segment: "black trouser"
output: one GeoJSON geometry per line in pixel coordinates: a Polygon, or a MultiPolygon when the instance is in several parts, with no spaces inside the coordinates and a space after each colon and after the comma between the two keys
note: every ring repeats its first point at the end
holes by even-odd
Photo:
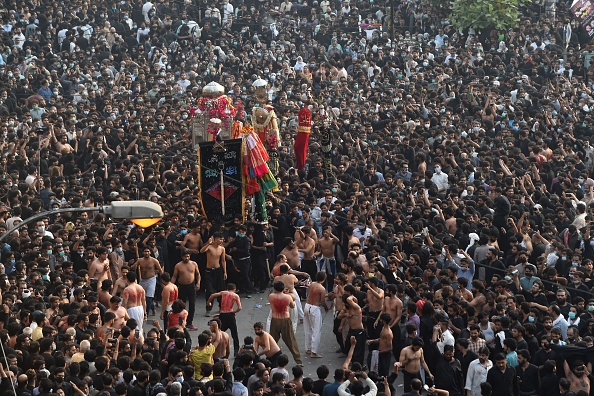
{"type": "Polygon", "coordinates": [[[235,265],[240,271],[240,279],[241,281],[240,286],[240,290],[246,293],[251,293],[254,291],[252,283],[250,277],[252,268],[251,261],[251,257],[246,258],[234,260],[235,265]]]}
{"type": "Polygon", "coordinates": [[[364,366],[364,360],[366,340],[366,335],[364,329],[351,329],[348,333],[347,342],[344,344],[350,346],[350,337],[353,336],[355,337],[356,341],[355,347],[352,358],[352,362],[357,362],[364,366]]]}
{"type": "Polygon", "coordinates": [[[303,272],[305,272],[310,275],[310,277],[313,282],[316,278],[317,268],[317,263],[315,259],[308,260],[306,259],[302,259],[301,262],[301,268],[303,272]]]}
{"type": "Polygon", "coordinates": [[[240,347],[240,343],[238,335],[238,331],[237,326],[235,314],[232,311],[227,313],[220,313],[219,318],[221,322],[221,331],[225,331],[230,328],[233,341],[234,355],[237,355],[240,347]]]}
{"type": "Polygon", "coordinates": [[[410,373],[406,371],[403,368],[402,373],[403,371],[403,376],[404,392],[411,392],[412,390],[412,380],[416,378],[422,381],[421,374],[420,376],[420,371],[416,373],[410,373]]]}
{"type": "Polygon", "coordinates": [[[252,264],[252,278],[254,282],[254,287],[257,289],[262,290],[266,289],[269,283],[269,277],[267,267],[267,253],[264,251],[253,251],[252,256],[253,261],[252,264]]]}
{"type": "Polygon", "coordinates": [[[402,349],[402,336],[399,324],[395,324],[391,329],[393,334],[392,345],[392,351],[393,355],[397,362],[400,358],[400,353],[402,349]]]}
{"type": "MultiPolygon", "coordinates": [[[[204,285],[206,302],[210,297],[211,295],[220,291],[224,290],[224,275],[222,267],[217,268],[209,268],[205,269],[205,274],[203,283],[204,285]]],[[[209,312],[211,311],[213,306],[206,305],[206,311],[209,312]]],[[[217,300],[219,304],[219,310],[220,306],[221,298],[218,296],[217,300]]]]}
{"type": "Polygon", "coordinates": [[[378,374],[381,376],[388,377],[392,371],[391,372],[391,367],[390,362],[391,364],[392,355],[391,351],[385,351],[379,353],[378,374]]]}
{"type": "Polygon", "coordinates": [[[169,311],[165,311],[163,320],[164,322],[164,326],[163,328],[165,331],[166,332],[168,328],[168,321],[169,311]]]}
{"type": "Polygon", "coordinates": [[[185,302],[188,301],[188,315],[187,324],[188,326],[192,325],[193,320],[195,312],[196,300],[196,283],[192,283],[187,285],[178,285],[179,299],[185,302]]]}
{"type": "MultiPolygon", "coordinates": [[[[345,350],[345,344],[344,339],[342,333],[343,332],[338,330],[342,321],[342,319],[336,318],[334,319],[333,328],[333,333],[335,334],[336,338],[337,341],[343,353],[346,354],[348,353],[348,350],[345,350]]],[[[347,344],[350,345],[350,341],[347,341],[347,344]]]]}

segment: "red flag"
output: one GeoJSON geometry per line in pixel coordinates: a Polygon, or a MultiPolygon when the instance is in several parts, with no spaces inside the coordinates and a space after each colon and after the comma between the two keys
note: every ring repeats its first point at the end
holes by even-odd
{"type": "Polygon", "coordinates": [[[295,168],[300,170],[304,168],[305,164],[312,124],[312,115],[305,105],[298,113],[298,131],[294,145],[294,149],[296,160],[295,168]]]}

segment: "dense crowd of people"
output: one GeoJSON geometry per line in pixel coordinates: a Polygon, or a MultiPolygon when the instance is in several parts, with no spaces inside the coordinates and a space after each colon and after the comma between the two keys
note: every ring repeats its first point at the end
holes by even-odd
{"type": "MultiPolygon", "coordinates": [[[[592,232],[594,200],[593,67],[588,65],[589,37],[565,2],[521,8],[520,24],[509,29],[455,29],[449,22],[447,7],[430,1],[321,0],[199,1],[42,1],[4,2],[0,15],[0,233],[10,234],[0,244],[0,346],[0,391],[21,396],[300,396],[391,395],[400,375],[407,396],[427,392],[444,396],[589,396],[594,358],[594,236],[592,232]],[[278,191],[266,194],[267,224],[255,223],[250,203],[227,224],[210,223],[200,204],[199,175],[192,141],[192,108],[208,82],[222,83],[237,108],[250,109],[255,103],[253,81],[267,79],[268,104],[274,107],[280,132],[278,191]],[[91,211],[60,212],[56,209],[95,207],[133,199],[156,201],[166,214],[161,222],[147,229],[91,211]],[[313,364],[320,356],[321,324],[330,310],[338,351],[346,358],[329,383],[330,367],[319,365],[316,380],[303,377],[303,363],[313,364]],[[238,334],[236,315],[250,294],[269,292],[269,320],[255,323],[251,334],[238,334]],[[293,146],[298,127],[297,116],[305,101],[315,118],[305,169],[295,169],[293,146]],[[331,150],[323,153],[318,132],[325,127],[331,134],[331,150]],[[297,345],[296,327],[304,326],[305,345],[297,345]],[[19,224],[45,211],[47,215],[23,227],[19,224]],[[288,373],[290,357],[282,351],[283,344],[296,363],[288,373]]],[[[237,112],[249,122],[249,111],[237,112]]]]}

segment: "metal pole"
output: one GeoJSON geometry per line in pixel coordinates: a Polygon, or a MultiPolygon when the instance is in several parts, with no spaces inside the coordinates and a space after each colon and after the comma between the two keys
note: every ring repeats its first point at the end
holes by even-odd
{"type": "Polygon", "coordinates": [[[390,26],[392,44],[393,44],[394,38],[394,0],[390,0],[390,14],[391,28],[390,26]]]}
{"type": "Polygon", "coordinates": [[[47,211],[41,212],[28,218],[21,222],[17,225],[0,236],[0,242],[2,242],[13,232],[27,225],[49,216],[53,214],[61,213],[84,212],[90,212],[88,211],[97,212],[101,212],[105,209],[102,207],[93,207],[89,208],[85,207],[79,208],[65,208],[51,211],[47,211]]]}
{"type": "Polygon", "coordinates": [[[221,203],[222,215],[225,216],[225,196],[224,175],[223,171],[224,167],[224,162],[219,162],[220,175],[220,179],[221,199],[221,203]]]}

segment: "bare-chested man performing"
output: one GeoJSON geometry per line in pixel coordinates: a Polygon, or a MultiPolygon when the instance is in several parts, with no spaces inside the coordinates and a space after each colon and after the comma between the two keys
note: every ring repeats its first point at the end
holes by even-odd
{"type": "Polygon", "coordinates": [[[362,310],[355,297],[351,295],[343,294],[342,298],[344,303],[344,308],[346,311],[345,317],[347,318],[349,329],[348,335],[346,339],[350,339],[351,335],[355,337],[356,341],[355,349],[353,354],[352,361],[360,363],[362,366],[364,363],[364,359],[366,340],[362,319],[362,310]]]}
{"type": "MultiPolygon", "coordinates": [[[[200,250],[201,253],[206,253],[206,268],[204,278],[205,299],[208,301],[210,296],[223,290],[225,286],[225,281],[227,278],[225,249],[222,245],[223,239],[223,235],[220,233],[215,233],[200,250]]],[[[212,305],[206,305],[206,316],[209,316],[212,309],[212,305]]],[[[219,309],[221,305],[221,301],[218,297],[219,309]]]]}
{"type": "Polygon", "coordinates": [[[126,322],[130,317],[125,307],[121,306],[122,299],[118,296],[112,296],[109,302],[110,308],[105,312],[111,312],[115,314],[115,319],[113,324],[113,328],[118,331],[123,327],[126,322]]]}
{"type": "Polygon", "coordinates": [[[277,366],[277,358],[283,353],[274,338],[270,334],[264,331],[264,326],[262,322],[257,322],[253,325],[256,337],[254,341],[254,348],[256,352],[259,356],[264,356],[270,361],[273,368],[277,366]]]}
{"type": "Polygon", "coordinates": [[[311,229],[305,226],[298,230],[300,237],[299,241],[295,240],[297,245],[299,254],[301,258],[301,269],[305,272],[309,274],[312,279],[314,279],[317,271],[317,264],[314,257],[315,249],[316,244],[314,240],[310,235],[311,229]]]}
{"type": "Polygon", "coordinates": [[[125,265],[123,265],[120,272],[121,276],[115,281],[113,291],[113,295],[116,296],[120,296],[122,292],[127,286],[127,279],[126,275],[130,270],[129,266],[125,265]]]}
{"type": "Polygon", "coordinates": [[[154,312],[155,310],[154,303],[154,299],[157,281],[157,276],[163,273],[163,270],[158,260],[151,256],[151,250],[148,246],[143,249],[143,256],[138,259],[138,267],[140,274],[139,284],[144,288],[146,295],[146,303],[147,309],[154,312]]]}
{"type": "Polygon", "coordinates": [[[107,279],[111,279],[110,262],[108,258],[108,251],[106,247],[101,247],[97,249],[97,257],[93,260],[89,266],[89,278],[92,279],[96,278],[98,281],[98,289],[101,285],[103,280],[107,279]]]}
{"type": "MultiPolygon", "coordinates": [[[[383,309],[382,307],[382,313],[387,313],[391,316],[391,321],[389,325],[396,337],[393,337],[392,348],[392,352],[395,358],[398,359],[400,355],[400,350],[401,346],[399,334],[400,334],[400,329],[399,325],[401,320],[403,306],[402,302],[397,295],[397,286],[393,284],[388,284],[385,288],[383,309]]],[[[374,325],[376,328],[379,322],[379,316],[374,325]]]]}
{"type": "Polygon", "coordinates": [[[289,309],[295,306],[294,298],[294,294],[289,291],[282,282],[276,281],[273,285],[274,291],[268,297],[272,313],[270,329],[270,335],[278,342],[282,335],[283,340],[292,354],[294,359],[297,364],[302,364],[301,358],[298,346],[292,326],[289,309]]]}
{"type": "Polygon", "coordinates": [[[286,261],[289,266],[293,269],[298,269],[300,265],[299,254],[298,248],[294,240],[290,237],[285,239],[285,248],[279,253],[286,257],[286,261]]]}
{"type": "Polygon", "coordinates": [[[221,322],[219,318],[215,318],[209,321],[209,329],[212,334],[211,343],[217,345],[213,356],[214,359],[221,359],[223,358],[228,359],[230,354],[230,339],[229,335],[225,332],[221,330],[221,322]]]}
{"type": "Polygon", "coordinates": [[[137,282],[137,277],[135,272],[128,272],[127,277],[128,285],[124,290],[122,294],[123,301],[123,305],[127,310],[129,316],[137,321],[137,329],[142,332],[142,327],[144,322],[147,318],[146,305],[146,295],[145,291],[137,282]]]}
{"type": "Polygon", "coordinates": [[[172,305],[174,301],[178,299],[179,291],[177,286],[171,282],[171,277],[169,273],[166,272],[161,274],[160,278],[162,283],[162,289],[161,298],[162,308],[161,312],[160,317],[164,322],[164,329],[168,329],[168,316],[172,309],[172,305]]]}
{"type": "Polygon", "coordinates": [[[378,372],[381,376],[389,376],[391,372],[391,366],[390,366],[392,355],[392,347],[393,333],[390,327],[390,325],[392,318],[389,313],[384,312],[379,315],[378,320],[381,324],[381,331],[378,339],[372,339],[368,340],[368,345],[378,344],[379,355],[378,372]]]}
{"type": "Polygon", "coordinates": [[[409,392],[412,390],[411,383],[414,378],[422,380],[420,373],[421,365],[424,369],[427,376],[428,375],[431,380],[434,378],[427,365],[424,358],[423,348],[424,344],[423,340],[416,336],[412,341],[412,344],[402,349],[399,360],[402,368],[404,385],[404,392],[409,392]]]}
{"type": "Polygon", "coordinates": [[[340,243],[339,238],[332,234],[332,230],[334,229],[329,225],[324,227],[322,237],[318,241],[319,255],[317,263],[317,270],[326,272],[327,276],[325,287],[331,291],[334,284],[334,279],[336,275],[336,262],[334,254],[336,245],[340,243]]]}
{"type": "Polygon", "coordinates": [[[175,265],[172,280],[178,287],[179,293],[179,298],[184,302],[188,301],[189,308],[187,325],[186,328],[190,330],[197,330],[197,327],[193,326],[192,323],[195,313],[196,297],[196,291],[198,291],[200,287],[200,274],[197,263],[194,261],[190,260],[190,251],[186,250],[182,254],[182,261],[175,265]]]}
{"type": "Polygon", "coordinates": [[[322,332],[323,320],[322,307],[326,313],[329,309],[326,303],[326,290],[324,286],[326,279],[326,273],[320,270],[316,275],[316,281],[310,285],[307,300],[304,309],[304,324],[305,340],[306,354],[313,358],[320,358],[323,356],[318,353],[322,332]]]}

